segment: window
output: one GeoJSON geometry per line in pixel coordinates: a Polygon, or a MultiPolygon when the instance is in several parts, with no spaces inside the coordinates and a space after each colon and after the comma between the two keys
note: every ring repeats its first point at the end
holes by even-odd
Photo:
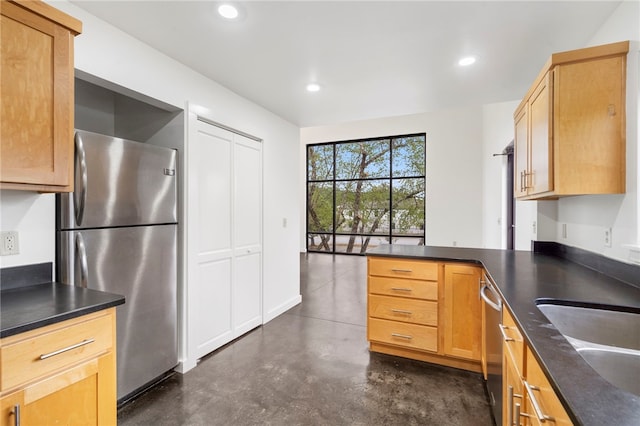
{"type": "Polygon", "coordinates": [[[375,139],[307,145],[307,250],[317,252],[344,253],[362,253],[381,244],[397,243],[423,245],[425,241],[425,134],[418,134],[375,139]]]}

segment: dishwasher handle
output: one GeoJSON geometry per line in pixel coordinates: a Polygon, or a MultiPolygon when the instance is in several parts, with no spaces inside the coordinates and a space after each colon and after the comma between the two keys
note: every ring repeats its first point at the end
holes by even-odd
{"type": "Polygon", "coordinates": [[[490,286],[486,283],[484,283],[480,291],[480,295],[485,302],[491,307],[495,310],[501,312],[502,310],[502,303],[501,299],[490,286]],[[497,303],[492,301],[487,295],[486,292],[488,290],[496,297],[497,303]]]}

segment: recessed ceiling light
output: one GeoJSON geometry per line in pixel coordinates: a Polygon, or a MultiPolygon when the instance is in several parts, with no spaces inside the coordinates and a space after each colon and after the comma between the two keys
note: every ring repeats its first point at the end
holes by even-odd
{"type": "Polygon", "coordinates": [[[320,91],[321,87],[319,84],[315,83],[311,83],[306,86],[306,90],[310,92],[316,92],[320,91]]]}
{"type": "Polygon", "coordinates": [[[476,57],[474,56],[466,56],[468,57],[464,57],[459,60],[458,63],[461,66],[467,66],[471,65],[476,62],[476,57]]]}
{"type": "Polygon", "coordinates": [[[223,17],[227,19],[236,19],[239,15],[238,9],[232,5],[228,4],[223,4],[218,7],[218,13],[223,17]]]}

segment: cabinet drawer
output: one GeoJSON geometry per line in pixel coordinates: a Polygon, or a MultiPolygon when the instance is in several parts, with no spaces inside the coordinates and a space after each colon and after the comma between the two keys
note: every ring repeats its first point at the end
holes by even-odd
{"type": "Polygon", "coordinates": [[[438,264],[433,262],[394,258],[380,258],[368,257],[369,276],[370,275],[407,278],[436,281],[438,278],[438,264]]]}
{"type": "Polygon", "coordinates": [[[426,325],[437,326],[438,309],[437,302],[419,300],[377,295],[369,295],[369,316],[377,318],[393,320],[411,323],[426,325]]]}
{"type": "Polygon", "coordinates": [[[505,353],[510,357],[520,376],[524,376],[524,343],[523,338],[515,322],[508,309],[504,308],[503,310],[502,323],[503,333],[507,338],[504,342],[505,353]]]}
{"type": "Polygon", "coordinates": [[[66,321],[48,327],[3,339],[0,351],[1,367],[1,375],[0,388],[4,391],[65,368],[72,365],[97,356],[110,350],[113,344],[113,313],[90,317],[92,319],[83,318],[66,321]]]}
{"type": "Polygon", "coordinates": [[[428,281],[406,280],[395,278],[389,278],[383,277],[369,276],[369,292],[376,294],[398,296],[421,299],[433,300],[437,300],[438,296],[438,285],[437,281],[428,281]]]}
{"type": "Polygon", "coordinates": [[[433,351],[437,351],[437,328],[433,327],[386,320],[373,318],[369,318],[368,323],[368,334],[370,340],[405,347],[422,350],[433,351]]]}

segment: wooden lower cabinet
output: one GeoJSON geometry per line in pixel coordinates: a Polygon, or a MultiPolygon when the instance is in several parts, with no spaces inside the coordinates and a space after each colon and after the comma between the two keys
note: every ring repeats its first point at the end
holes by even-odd
{"type": "Polygon", "coordinates": [[[482,269],[476,266],[461,264],[445,264],[444,269],[444,319],[443,323],[444,341],[444,354],[475,361],[481,361],[482,332],[481,315],[481,301],[479,293],[482,269]]]}
{"type": "Polygon", "coordinates": [[[0,426],[21,424],[26,425],[46,425],[53,424],[76,425],[116,425],[115,307],[110,309],[2,339],[0,349],[0,382],[2,386],[0,401],[0,426]],[[33,363],[32,367],[24,366],[33,363]]]}
{"type": "Polygon", "coordinates": [[[573,425],[571,421],[537,361],[531,351],[527,351],[526,368],[526,382],[523,382],[525,386],[525,406],[530,420],[530,424],[535,425],[573,425]],[[540,408],[537,411],[536,407],[540,408]]]}
{"type": "Polygon", "coordinates": [[[506,339],[503,343],[503,426],[517,426],[559,425],[566,426],[572,423],[536,359],[531,351],[521,338],[521,333],[514,324],[513,318],[507,309],[503,309],[503,322],[506,327],[505,334],[506,339]]]}
{"type": "Polygon", "coordinates": [[[367,333],[371,351],[385,353],[480,372],[481,340],[481,305],[479,297],[479,282],[482,270],[478,266],[463,264],[446,264],[437,262],[404,258],[368,256],[368,310],[367,333]]]}

